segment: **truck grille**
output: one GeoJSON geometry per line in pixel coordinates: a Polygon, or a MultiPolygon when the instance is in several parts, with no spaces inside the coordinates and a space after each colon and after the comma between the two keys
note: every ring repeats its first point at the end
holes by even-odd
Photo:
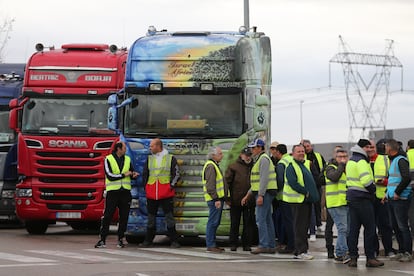
{"type": "Polygon", "coordinates": [[[55,200],[58,201],[62,200],[81,201],[87,201],[94,200],[95,198],[96,189],[86,189],[76,188],[72,189],[66,188],[68,189],[50,188],[42,188],[39,190],[40,194],[40,199],[45,200],[51,201],[55,200]]]}

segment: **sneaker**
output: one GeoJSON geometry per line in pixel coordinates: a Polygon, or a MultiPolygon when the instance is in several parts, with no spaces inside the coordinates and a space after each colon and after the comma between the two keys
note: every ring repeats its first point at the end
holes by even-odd
{"type": "Polygon", "coordinates": [[[177,241],[173,241],[172,243],[171,241],[170,247],[173,248],[180,248],[181,246],[177,241]]]}
{"type": "Polygon", "coordinates": [[[375,267],[384,266],[384,262],[380,261],[376,259],[369,259],[368,261],[367,259],[366,266],[367,267],[375,267]]]}
{"type": "Polygon", "coordinates": [[[390,260],[398,261],[405,255],[402,253],[398,253],[396,254],[392,255],[394,256],[390,256],[390,260]]]}
{"type": "Polygon", "coordinates": [[[233,251],[237,251],[237,246],[231,246],[230,250],[233,251]]]}
{"type": "Polygon", "coordinates": [[[97,248],[106,248],[106,244],[104,240],[99,240],[95,245],[94,247],[97,248]]]}
{"type": "Polygon", "coordinates": [[[386,256],[386,257],[391,259],[391,261],[394,257],[395,259],[396,254],[395,253],[391,251],[392,252],[387,253],[386,256]]]}
{"type": "Polygon", "coordinates": [[[122,239],[119,239],[117,245],[118,248],[124,248],[125,246],[125,245],[122,239]]]}
{"type": "Polygon", "coordinates": [[[334,253],[332,252],[334,251],[329,250],[328,253],[328,259],[334,259],[335,257],[334,253]]]}
{"type": "Polygon", "coordinates": [[[309,241],[314,242],[316,241],[316,235],[310,235],[309,241]]]}
{"type": "Polygon", "coordinates": [[[349,263],[351,260],[350,256],[347,254],[343,257],[343,259],[342,263],[345,264],[349,263]]]}
{"type": "Polygon", "coordinates": [[[410,253],[406,252],[405,252],[401,258],[400,257],[399,262],[411,262],[412,260],[412,255],[410,253]]]}
{"type": "Polygon", "coordinates": [[[315,257],[307,253],[302,253],[298,255],[294,255],[294,259],[310,260],[311,260],[315,257]]]}
{"type": "Polygon", "coordinates": [[[249,253],[254,254],[257,255],[255,254],[265,253],[269,253],[268,248],[256,247],[258,248],[256,248],[249,253]]]}
{"type": "Polygon", "coordinates": [[[280,254],[292,254],[294,251],[294,249],[284,248],[285,249],[281,249],[277,252],[280,254]]]}

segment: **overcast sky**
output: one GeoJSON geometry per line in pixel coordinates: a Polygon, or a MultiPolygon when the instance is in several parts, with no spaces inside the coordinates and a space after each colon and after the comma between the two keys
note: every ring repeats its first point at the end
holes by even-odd
{"type": "MultiPolygon", "coordinates": [[[[314,143],[329,142],[348,142],[349,119],[342,69],[339,64],[331,64],[333,89],[327,89],[329,76],[329,61],[339,50],[338,34],[342,36],[353,52],[384,54],[387,39],[394,40],[394,53],[403,65],[404,92],[391,93],[388,103],[386,128],[400,128],[413,127],[414,84],[414,35],[412,31],[414,24],[414,1],[404,0],[250,0],[250,26],[257,26],[259,31],[264,32],[271,38],[273,63],[272,110],[272,139],[287,144],[294,144],[300,140],[301,130],[300,103],[302,99],[302,135],[314,143]]],[[[0,18],[15,18],[13,29],[4,53],[5,62],[25,62],[34,51],[35,44],[41,42],[46,46],[53,45],[59,48],[62,44],[78,42],[114,44],[129,47],[139,37],[144,36],[149,25],[154,25],[158,30],[165,29],[172,31],[205,30],[236,31],[244,22],[243,0],[130,0],[118,1],[100,0],[44,1],[21,0],[0,0],[0,18]]],[[[395,67],[391,72],[390,91],[400,90],[401,70],[395,67]]],[[[369,82],[371,74],[369,70],[365,76],[369,82]]]]}

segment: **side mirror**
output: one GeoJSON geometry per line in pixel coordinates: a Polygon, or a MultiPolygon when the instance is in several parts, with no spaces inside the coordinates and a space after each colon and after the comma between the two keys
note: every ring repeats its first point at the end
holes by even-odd
{"type": "Polygon", "coordinates": [[[9,115],[9,128],[15,131],[18,129],[18,122],[19,106],[18,99],[11,99],[9,103],[9,110],[10,108],[9,115]]]}

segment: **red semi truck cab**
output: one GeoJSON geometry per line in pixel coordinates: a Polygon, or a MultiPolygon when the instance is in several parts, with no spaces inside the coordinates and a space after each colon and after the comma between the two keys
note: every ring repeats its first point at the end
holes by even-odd
{"type": "Polygon", "coordinates": [[[16,211],[19,218],[24,221],[27,231],[32,234],[43,234],[49,225],[61,221],[66,222],[75,229],[90,228],[98,229],[104,206],[105,176],[103,163],[106,155],[110,154],[119,136],[107,128],[107,99],[109,95],[118,92],[123,86],[127,53],[126,49],[117,49],[115,45],[99,44],[67,44],[58,49],[51,48],[45,52],[42,44],[36,45],[37,52],[30,57],[26,67],[22,97],[10,102],[10,127],[18,132],[18,173],[21,180],[16,188],[16,211]]]}

